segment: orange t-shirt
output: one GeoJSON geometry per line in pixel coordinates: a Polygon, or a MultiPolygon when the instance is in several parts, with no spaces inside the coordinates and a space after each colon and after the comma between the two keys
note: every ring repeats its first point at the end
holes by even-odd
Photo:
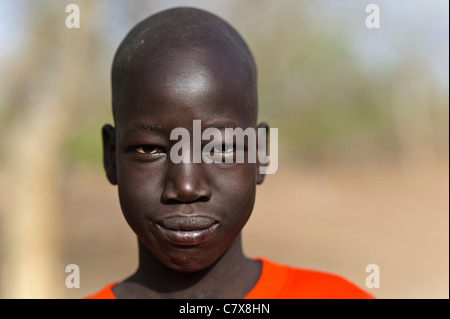
{"type": "MultiPolygon", "coordinates": [[[[262,273],[257,283],[252,289],[243,299],[373,299],[373,296],[347,280],[339,276],[318,271],[300,269],[278,264],[263,258],[258,258],[262,263],[262,273]]],[[[85,299],[117,299],[111,290],[117,283],[111,283],[106,286],[99,292],[90,296],[85,299]]]]}

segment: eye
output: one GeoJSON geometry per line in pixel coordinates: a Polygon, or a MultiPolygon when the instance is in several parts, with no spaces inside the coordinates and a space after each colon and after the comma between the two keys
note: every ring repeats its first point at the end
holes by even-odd
{"type": "Polygon", "coordinates": [[[159,147],[151,145],[141,145],[143,146],[136,147],[134,150],[138,153],[144,155],[154,155],[164,153],[164,151],[159,147]]]}
{"type": "MultiPolygon", "coordinates": [[[[234,153],[235,149],[235,146],[231,144],[222,144],[221,147],[218,148],[218,152],[216,153],[221,153],[225,154],[234,153]]],[[[215,151],[216,149],[214,148],[213,150],[215,151]]]]}

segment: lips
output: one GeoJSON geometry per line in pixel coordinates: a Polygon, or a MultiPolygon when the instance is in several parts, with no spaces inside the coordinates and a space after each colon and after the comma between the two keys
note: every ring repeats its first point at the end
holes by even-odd
{"type": "Polygon", "coordinates": [[[176,244],[188,246],[191,245],[197,245],[209,239],[218,227],[218,221],[212,218],[205,216],[173,216],[161,220],[157,224],[159,230],[167,239],[176,244]]]}

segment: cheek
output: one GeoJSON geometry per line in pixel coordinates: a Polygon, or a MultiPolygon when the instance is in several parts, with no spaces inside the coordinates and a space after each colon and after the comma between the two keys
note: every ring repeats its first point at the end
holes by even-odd
{"type": "Polygon", "coordinates": [[[220,206],[226,207],[227,212],[224,217],[228,222],[238,226],[243,227],[250,216],[254,206],[256,190],[256,177],[254,164],[234,164],[233,170],[230,170],[221,174],[221,178],[216,178],[214,185],[213,197],[220,198],[220,206]]]}
{"type": "Polygon", "coordinates": [[[138,169],[132,164],[120,165],[121,163],[118,164],[118,189],[120,205],[125,218],[132,228],[136,231],[139,227],[143,225],[144,217],[152,214],[152,210],[160,204],[160,195],[158,175],[146,170],[138,169]]]}

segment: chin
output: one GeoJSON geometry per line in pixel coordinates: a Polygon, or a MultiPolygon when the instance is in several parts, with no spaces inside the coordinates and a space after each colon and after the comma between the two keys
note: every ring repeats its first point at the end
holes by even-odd
{"type": "Polygon", "coordinates": [[[163,262],[167,267],[173,270],[181,272],[196,272],[204,270],[210,266],[216,261],[215,259],[211,260],[195,257],[190,257],[186,258],[185,256],[170,256],[168,262],[163,262]]]}

